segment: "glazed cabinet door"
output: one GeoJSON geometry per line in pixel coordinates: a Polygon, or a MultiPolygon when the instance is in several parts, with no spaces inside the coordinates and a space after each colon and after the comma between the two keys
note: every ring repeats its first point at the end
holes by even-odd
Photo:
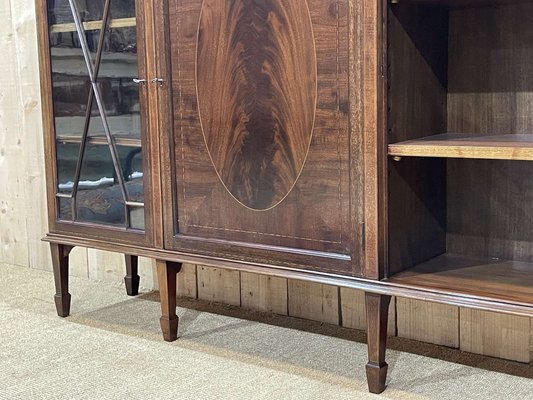
{"type": "Polygon", "coordinates": [[[346,0],[169,0],[159,2],[165,16],[165,37],[167,61],[168,99],[164,102],[169,120],[165,134],[169,179],[165,179],[165,235],[167,248],[246,262],[286,267],[311,269],[357,276],[361,273],[362,224],[361,127],[354,117],[360,107],[360,85],[356,63],[350,66],[359,57],[350,51],[355,35],[354,4],[346,0]]]}
{"type": "Polygon", "coordinates": [[[54,232],[112,238],[119,240],[149,243],[151,230],[149,193],[150,188],[147,119],[147,81],[144,57],[142,0],[40,0],[39,12],[46,13],[41,22],[43,99],[45,112],[45,138],[49,200],[50,230],[54,232]]]}

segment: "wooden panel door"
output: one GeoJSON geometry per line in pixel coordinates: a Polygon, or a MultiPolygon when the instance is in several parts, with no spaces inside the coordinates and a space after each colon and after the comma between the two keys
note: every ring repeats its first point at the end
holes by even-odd
{"type": "Polygon", "coordinates": [[[171,175],[166,180],[166,244],[169,249],[198,252],[210,256],[284,267],[304,268],[359,276],[361,269],[361,197],[359,168],[350,169],[361,164],[358,144],[361,140],[358,127],[351,127],[349,91],[358,87],[349,70],[349,4],[346,0],[168,0],[167,18],[168,92],[168,137],[164,138],[171,175]]]}

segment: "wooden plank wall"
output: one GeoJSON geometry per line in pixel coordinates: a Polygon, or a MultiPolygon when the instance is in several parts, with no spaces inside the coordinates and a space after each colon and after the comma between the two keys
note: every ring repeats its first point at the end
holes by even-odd
{"type": "MultiPolygon", "coordinates": [[[[0,3],[0,20],[4,22],[0,27],[0,105],[0,262],[30,268],[50,270],[51,264],[47,245],[40,241],[47,229],[45,199],[44,168],[34,4],[32,0],[5,0],[0,3]]],[[[179,293],[186,296],[231,304],[253,309],[321,321],[358,329],[365,328],[364,297],[362,292],[346,289],[192,265],[187,265],[179,279],[179,293]]],[[[396,298],[391,305],[389,334],[461,349],[467,351],[525,362],[531,361],[532,324],[529,318],[515,317],[396,298]]],[[[122,282],[124,267],[122,255],[78,248],[72,254],[72,275],[118,284],[122,282]]],[[[144,290],[157,289],[153,264],[150,260],[142,259],[141,264],[141,284],[144,290]]]]}

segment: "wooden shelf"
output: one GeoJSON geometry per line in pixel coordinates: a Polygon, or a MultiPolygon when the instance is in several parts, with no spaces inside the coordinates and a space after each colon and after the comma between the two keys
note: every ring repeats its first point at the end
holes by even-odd
{"type": "MultiPolygon", "coordinates": [[[[128,18],[112,19],[109,23],[109,28],[115,29],[117,28],[136,27],[136,17],[128,18]]],[[[74,32],[76,31],[76,27],[74,23],[67,23],[63,24],[58,24],[52,25],[50,29],[52,33],[59,33],[74,32]]],[[[102,20],[97,20],[95,21],[90,21],[82,23],[86,31],[95,30],[100,30],[102,27],[102,20]]]]}
{"type": "MultiPolygon", "coordinates": [[[[118,136],[114,135],[116,145],[120,146],[131,147],[142,147],[141,140],[140,138],[136,138],[123,136],[118,136]]],[[[89,136],[87,142],[88,144],[97,145],[108,145],[107,138],[103,135],[97,135],[93,136],[89,136]]],[[[57,141],[63,144],[78,144],[82,141],[80,136],[61,136],[57,138],[57,141]]]]}
{"type": "Polygon", "coordinates": [[[533,263],[492,259],[486,260],[446,253],[424,263],[397,274],[386,281],[408,287],[429,289],[451,293],[457,293],[491,300],[529,304],[533,298],[533,263]]]}
{"type": "Polygon", "coordinates": [[[516,160],[533,160],[533,134],[515,134],[488,136],[454,133],[447,133],[391,144],[388,147],[388,154],[392,156],[407,157],[433,157],[456,158],[485,159],[516,160]]]}

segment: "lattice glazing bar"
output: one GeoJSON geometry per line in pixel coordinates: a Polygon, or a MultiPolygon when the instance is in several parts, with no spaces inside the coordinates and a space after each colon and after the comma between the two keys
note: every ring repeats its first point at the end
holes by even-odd
{"type": "MultiPolygon", "coordinates": [[[[111,156],[115,172],[120,188],[124,202],[124,207],[125,225],[130,226],[130,217],[126,203],[128,200],[128,194],[121,168],[117,150],[113,137],[111,133],[102,98],[97,82],[98,72],[97,66],[93,67],[92,59],[88,47],[84,29],[77,6],[74,0],[69,0],[69,4],[72,12],[85,62],[91,83],[92,88],[91,92],[93,94],[97,104],[111,156]]],[[[102,29],[98,48],[97,59],[101,59],[101,55],[103,50],[103,38],[105,34],[105,29],[102,29]]],[[[107,25],[107,21],[109,14],[109,10],[110,0],[107,0],[105,6],[105,13],[104,17],[107,25]]],[[[90,108],[85,116],[90,118],[91,112],[90,108]]],[[[77,180],[74,185],[79,184],[79,176],[76,176],[77,180]]]]}

